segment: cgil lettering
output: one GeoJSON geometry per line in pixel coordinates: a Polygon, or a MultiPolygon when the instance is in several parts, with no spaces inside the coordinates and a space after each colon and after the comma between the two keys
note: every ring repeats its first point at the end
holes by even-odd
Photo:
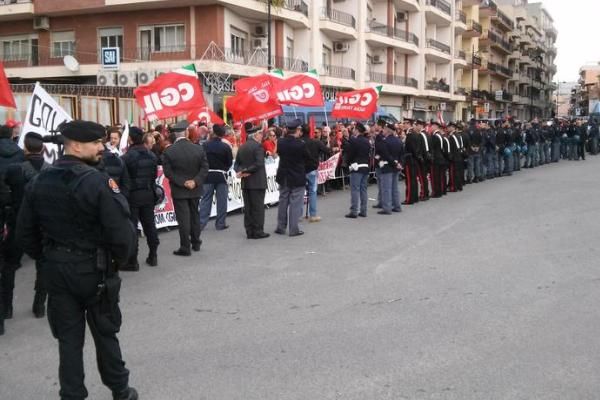
{"type": "Polygon", "coordinates": [[[354,105],[358,104],[363,107],[368,105],[372,102],[373,98],[372,93],[364,93],[362,94],[356,94],[349,97],[345,97],[341,96],[337,98],[338,104],[344,105],[348,104],[349,105],[354,105]]]}
{"type": "Polygon", "coordinates": [[[163,109],[165,107],[173,107],[182,102],[187,102],[194,98],[195,93],[193,85],[187,82],[182,82],[175,88],[165,88],[160,93],[156,92],[144,96],[144,112],[147,114],[152,114],[163,109]]]}
{"type": "Polygon", "coordinates": [[[288,89],[283,90],[277,93],[278,101],[298,101],[304,98],[309,99],[315,96],[316,91],[315,86],[311,83],[305,83],[301,85],[296,85],[288,89]]]}

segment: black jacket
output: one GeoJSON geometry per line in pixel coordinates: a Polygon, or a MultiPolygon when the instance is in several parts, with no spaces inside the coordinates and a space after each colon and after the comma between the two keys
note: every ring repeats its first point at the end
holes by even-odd
{"type": "Polygon", "coordinates": [[[209,167],[206,155],[201,145],[197,145],[186,139],[178,139],[175,143],[167,148],[162,155],[164,174],[169,180],[172,197],[176,199],[198,198],[202,196],[203,190],[202,186],[207,176],[209,167]],[[185,188],[184,183],[188,180],[193,180],[196,185],[192,190],[185,188]]]}
{"type": "Polygon", "coordinates": [[[205,182],[213,184],[223,183],[227,182],[225,175],[218,171],[223,171],[227,172],[231,168],[233,161],[233,157],[231,147],[222,141],[218,136],[207,141],[203,144],[207,157],[210,170],[216,170],[214,171],[209,171],[207,178],[205,182]]]}
{"type": "Polygon", "coordinates": [[[279,185],[290,188],[302,187],[306,185],[306,179],[307,163],[314,161],[305,142],[291,135],[288,135],[278,140],[277,146],[279,158],[279,164],[276,177],[276,180],[279,185]]]}
{"type": "Polygon", "coordinates": [[[155,190],[156,186],[158,159],[154,153],[146,149],[145,145],[134,145],[128,149],[127,153],[121,156],[128,172],[130,181],[129,201],[132,206],[145,206],[155,204],[156,200],[156,194],[155,190]]]}
{"type": "Polygon", "coordinates": [[[363,135],[358,136],[350,139],[347,154],[347,162],[349,167],[352,163],[361,164],[366,164],[367,167],[361,167],[356,171],[350,171],[352,172],[369,173],[369,168],[371,145],[369,139],[363,135]]]}
{"type": "Polygon", "coordinates": [[[446,161],[444,154],[445,153],[444,149],[445,145],[445,142],[441,133],[435,132],[432,136],[432,147],[431,149],[433,161],[437,165],[445,165],[446,161]]]}
{"type": "Polygon", "coordinates": [[[267,190],[267,181],[265,165],[265,152],[261,144],[256,142],[253,138],[249,138],[238,150],[236,157],[234,169],[237,172],[251,173],[248,177],[242,178],[241,185],[241,189],[254,190],[267,190]]]}
{"type": "Polygon", "coordinates": [[[45,167],[49,166],[44,160],[43,156],[40,154],[31,154],[27,156],[25,161],[21,163],[9,165],[6,174],[5,181],[11,192],[11,201],[12,207],[15,213],[17,212],[22,202],[26,184],[45,167]],[[31,170],[31,174],[27,172],[31,170]],[[28,166],[25,165],[27,162],[28,166]]]}
{"type": "Polygon", "coordinates": [[[306,145],[308,152],[310,156],[310,160],[307,161],[306,166],[306,173],[314,171],[318,169],[321,154],[327,156],[331,154],[331,150],[320,140],[314,139],[305,136],[301,139],[306,145]]]}
{"type": "Polygon", "coordinates": [[[95,167],[99,170],[103,172],[115,181],[119,187],[121,192],[125,197],[129,196],[130,181],[127,169],[124,163],[118,155],[107,149],[103,152],[101,162],[95,167]]]}

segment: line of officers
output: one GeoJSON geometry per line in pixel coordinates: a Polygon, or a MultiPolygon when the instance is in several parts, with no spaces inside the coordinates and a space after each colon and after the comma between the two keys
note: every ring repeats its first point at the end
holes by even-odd
{"type": "Polygon", "coordinates": [[[574,160],[585,159],[586,150],[593,155],[599,154],[599,135],[598,120],[551,120],[542,122],[537,119],[524,123],[512,120],[472,120],[467,124],[451,122],[446,125],[435,121],[427,123],[423,120],[404,119],[401,123],[391,124],[381,120],[369,129],[360,123],[356,124],[352,135],[342,146],[346,154],[344,160],[350,172],[351,206],[347,218],[367,217],[367,185],[370,172],[374,167],[378,185],[378,197],[374,208],[382,209],[377,214],[387,215],[401,211],[401,204],[407,205],[443,196],[448,192],[462,191],[465,184],[476,183],[502,176],[509,176],[523,168],[532,168],[563,159],[574,160]],[[405,176],[405,200],[401,203],[398,182],[401,173],[405,176]]]}

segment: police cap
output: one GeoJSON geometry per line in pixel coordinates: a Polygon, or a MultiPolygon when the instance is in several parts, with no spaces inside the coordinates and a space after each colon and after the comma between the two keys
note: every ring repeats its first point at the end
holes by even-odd
{"type": "Polygon", "coordinates": [[[367,128],[360,122],[357,122],[356,125],[356,129],[357,129],[359,133],[363,133],[367,132],[367,128]]]}
{"type": "Polygon", "coordinates": [[[138,127],[133,127],[133,126],[129,128],[129,135],[133,143],[138,144],[142,142],[144,134],[144,131],[138,127]]]}
{"type": "Polygon", "coordinates": [[[295,119],[291,121],[287,124],[288,131],[289,130],[294,130],[302,125],[302,121],[299,119],[295,119]]]}
{"type": "Polygon", "coordinates": [[[184,120],[182,120],[169,127],[169,131],[172,133],[182,132],[186,130],[189,126],[190,125],[188,121],[184,120]]]}
{"type": "Polygon", "coordinates": [[[226,129],[224,125],[215,124],[214,126],[213,124],[213,132],[216,136],[221,137],[222,137],[225,135],[226,131],[226,129]]]}
{"type": "Polygon", "coordinates": [[[246,122],[244,125],[244,129],[247,135],[253,134],[259,131],[261,128],[252,124],[251,122],[246,122]]]}
{"type": "Polygon", "coordinates": [[[451,127],[458,128],[458,126],[455,122],[451,122],[447,124],[447,127],[451,127]]]}
{"type": "Polygon", "coordinates": [[[96,141],[100,139],[104,139],[106,135],[105,127],[95,122],[79,120],[75,120],[61,124],[58,128],[58,132],[62,134],[66,138],[75,141],[84,143],[96,141]]]}
{"type": "Polygon", "coordinates": [[[421,119],[417,119],[413,122],[417,125],[421,125],[423,126],[425,125],[425,121],[424,121],[421,119]]]}

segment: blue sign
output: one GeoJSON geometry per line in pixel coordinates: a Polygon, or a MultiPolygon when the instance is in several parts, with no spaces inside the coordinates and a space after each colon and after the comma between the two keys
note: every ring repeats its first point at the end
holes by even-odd
{"type": "Polygon", "coordinates": [[[118,70],[120,62],[120,51],[119,47],[106,47],[101,49],[101,58],[102,66],[104,70],[118,70]]]}

